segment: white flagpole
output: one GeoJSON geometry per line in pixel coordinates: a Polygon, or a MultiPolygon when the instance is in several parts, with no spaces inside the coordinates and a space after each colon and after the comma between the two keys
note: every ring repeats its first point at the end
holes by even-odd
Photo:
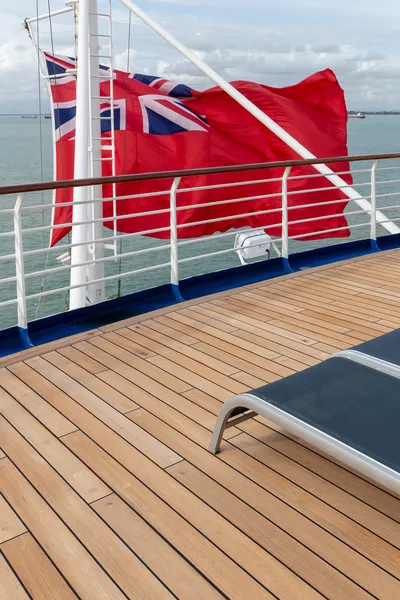
{"type": "MultiPolygon", "coordinates": [[[[101,143],[100,98],[99,60],[98,55],[100,53],[99,42],[98,4],[97,0],[89,0],[89,9],[90,13],[89,20],[90,78],[90,85],[89,153],[89,164],[88,169],[90,177],[102,177],[101,148],[101,143]]],[[[89,220],[97,222],[87,224],[87,237],[91,242],[88,252],[89,259],[94,261],[87,266],[87,300],[90,305],[105,301],[104,264],[104,242],[94,242],[94,240],[103,238],[103,224],[101,220],[103,215],[102,185],[88,187],[89,201],[87,209],[89,220]],[[96,281],[95,285],[90,281],[96,281]]]]}
{"type": "MultiPolygon", "coordinates": [[[[89,0],[80,0],[79,5],[78,34],[76,102],[76,124],[75,147],[74,179],[83,179],[89,176],[88,168],[89,164],[88,158],[89,144],[89,78],[90,74],[89,63],[89,0]]],[[[82,186],[73,189],[71,268],[70,283],[72,288],[70,292],[70,310],[76,309],[86,306],[86,276],[87,270],[85,265],[75,266],[88,261],[87,236],[87,213],[88,187],[82,186]],[[78,226],[73,223],[80,223],[78,226]]]]}
{"type": "MultiPolygon", "coordinates": [[[[292,149],[303,159],[313,159],[317,157],[313,154],[241,93],[188,48],[184,45],[130,0],[120,0],[128,8],[141,20],[198,68],[230,96],[292,149]]],[[[371,204],[325,164],[316,164],[312,166],[334,185],[341,188],[342,192],[365,211],[371,215],[371,204]]],[[[390,233],[400,233],[400,227],[389,220],[381,211],[376,211],[376,220],[390,233]]]]}

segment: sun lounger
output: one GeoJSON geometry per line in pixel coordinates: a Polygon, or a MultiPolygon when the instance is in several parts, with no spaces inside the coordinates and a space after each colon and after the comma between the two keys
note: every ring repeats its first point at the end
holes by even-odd
{"type": "MultiPolygon", "coordinates": [[[[379,357],[389,358],[383,349],[385,344],[376,340],[366,350],[377,351],[375,356],[355,350],[351,358],[337,355],[320,364],[278,381],[230,399],[223,405],[214,430],[210,451],[214,453],[218,452],[224,430],[257,415],[261,415],[301,439],[400,495],[400,377],[389,373],[391,363],[379,357]],[[354,359],[362,355],[384,363],[384,368],[378,369],[354,359]]],[[[389,342],[400,339],[400,335],[389,338],[389,342]]],[[[392,366],[399,372],[400,368],[396,364],[392,366]]],[[[396,352],[400,360],[400,351],[396,352]]]]}

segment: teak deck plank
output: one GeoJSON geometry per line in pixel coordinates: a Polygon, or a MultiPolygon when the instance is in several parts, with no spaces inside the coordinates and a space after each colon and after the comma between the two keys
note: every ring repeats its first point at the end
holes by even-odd
{"type": "MultiPolygon", "coordinates": [[[[274,353],[262,347],[255,347],[248,343],[233,336],[229,337],[216,336],[204,331],[196,329],[192,326],[180,321],[175,321],[171,318],[169,321],[172,328],[178,332],[186,331],[190,331],[193,336],[196,336],[196,343],[203,342],[218,351],[220,356],[222,350],[224,360],[231,360],[231,355],[245,360],[261,368],[270,373],[279,374],[291,374],[286,370],[280,368],[272,359],[279,358],[279,353],[274,353]]],[[[167,322],[167,317],[164,321],[160,321],[163,317],[156,319],[154,325],[149,322],[145,322],[146,326],[157,327],[159,323],[167,322]]]]}
{"type": "Polygon", "coordinates": [[[167,387],[178,393],[187,391],[188,387],[181,379],[171,376],[155,366],[151,366],[146,360],[133,355],[122,347],[115,344],[102,337],[93,339],[92,347],[93,346],[108,353],[122,362],[155,379],[167,387]]]}
{"type": "MultiPolygon", "coordinates": [[[[103,373],[101,378],[121,391],[134,397],[139,406],[143,406],[151,412],[161,412],[165,420],[169,421],[170,419],[178,423],[182,423],[183,427],[187,427],[190,432],[195,425],[199,424],[211,432],[214,424],[215,418],[206,410],[192,402],[185,400],[190,396],[186,396],[174,402],[169,399],[166,400],[161,397],[157,397],[136,386],[118,374],[111,371],[103,373]]],[[[190,393],[193,390],[189,390],[185,395],[190,393]]],[[[126,416],[130,416],[129,412],[126,416]]]]}
{"type": "MultiPolygon", "coordinates": [[[[382,594],[382,585],[388,598],[398,590],[400,582],[344,543],[338,538],[330,534],[316,522],[290,507],[276,493],[271,493],[269,475],[263,466],[241,452],[225,443],[224,450],[217,461],[204,450],[181,434],[164,425],[157,419],[145,412],[134,412],[132,418],[148,431],[152,431],[172,447],[179,448],[184,458],[217,481],[221,485],[243,500],[250,506],[269,519],[277,526],[337,569],[378,596],[382,594]]],[[[288,551],[289,547],[283,546],[288,551]]]]}
{"type": "Polygon", "coordinates": [[[137,427],[132,427],[132,423],[123,415],[70,377],[66,375],[51,363],[39,357],[27,360],[27,364],[45,376],[67,394],[74,398],[83,406],[106,424],[112,429],[121,435],[131,443],[139,448],[162,466],[167,466],[174,463],[180,458],[157,440],[147,434],[137,427]]]}
{"type": "Polygon", "coordinates": [[[29,597],[20,582],[7,563],[3,555],[0,552],[0,600],[29,600],[29,597]]]}
{"type": "Polygon", "coordinates": [[[337,598],[370,598],[369,594],[331,568],[323,561],[308,551],[294,540],[273,526],[266,518],[229,492],[188,462],[184,461],[167,469],[169,472],[195,494],[204,499],[218,512],[225,515],[232,522],[264,548],[271,548],[277,557],[290,568],[297,572],[323,594],[329,594],[332,582],[335,581],[337,598]],[[271,544],[271,537],[276,544],[271,544]],[[329,576],[328,583],[326,578],[327,572],[329,576]]]}
{"type": "MultiPolygon", "coordinates": [[[[248,332],[256,334],[266,339],[266,343],[273,349],[282,352],[282,347],[286,347],[290,349],[296,350],[320,360],[324,358],[323,354],[313,349],[313,345],[315,341],[310,338],[298,336],[295,334],[287,336],[285,330],[277,332],[274,327],[270,327],[269,323],[264,323],[262,319],[255,319],[246,315],[242,310],[235,307],[230,307],[226,301],[222,305],[222,301],[217,304],[216,301],[209,307],[209,312],[214,313],[219,320],[231,319],[235,323],[236,329],[241,329],[248,332]]],[[[192,314],[196,320],[198,313],[193,309],[187,309],[186,314],[192,314]]]]}
{"type": "Polygon", "coordinates": [[[178,364],[170,360],[163,356],[158,356],[148,359],[151,363],[163,368],[166,372],[177,375],[179,372],[190,387],[188,389],[195,387],[202,389],[207,393],[214,395],[217,398],[223,400],[232,395],[244,392],[246,388],[231,379],[222,379],[223,376],[216,374],[214,381],[204,377],[203,377],[194,372],[184,368],[178,364]],[[227,387],[222,387],[221,383],[222,383],[227,387]]]}
{"type": "Polygon", "coordinates": [[[221,453],[216,457],[206,451],[222,402],[233,395],[314,365],[340,350],[362,343],[400,326],[399,250],[312,269],[169,307],[0,360],[0,598],[6,600],[94,599],[265,600],[354,600],[394,600],[400,596],[400,499],[260,417],[226,430],[221,453]]]}
{"type": "Polygon", "coordinates": [[[19,536],[27,531],[26,527],[20,520],[13,510],[0,493],[0,545],[5,542],[19,536]]]}
{"type": "MultiPolygon", "coordinates": [[[[282,319],[286,317],[282,315],[278,318],[268,319],[268,311],[260,308],[254,310],[255,307],[245,307],[246,302],[232,302],[225,299],[224,303],[218,301],[218,306],[222,306],[235,310],[239,309],[240,313],[246,315],[268,327],[269,331],[276,333],[281,336],[311,346],[317,341],[321,341],[329,343],[339,349],[343,349],[343,344],[348,345],[349,341],[349,336],[344,336],[338,333],[329,335],[329,330],[324,335],[324,330],[321,324],[318,328],[318,333],[314,330],[299,325],[299,321],[303,322],[302,316],[298,315],[297,318],[291,317],[289,326],[282,326],[282,319]]],[[[357,343],[358,339],[350,339],[353,343],[357,343]]]]}
{"type": "MultiPolygon", "coordinates": [[[[200,349],[198,340],[194,338],[191,347],[178,348],[180,353],[184,353],[196,361],[204,364],[228,376],[243,369],[234,362],[228,362],[226,354],[222,355],[220,351],[216,350],[214,354],[210,354],[210,345],[207,344],[206,350],[200,349]]],[[[174,339],[158,333],[158,330],[161,325],[160,323],[145,322],[134,328],[145,336],[152,339],[156,339],[169,347],[177,347],[174,339]]],[[[229,347],[229,344],[225,344],[224,349],[229,354],[229,350],[233,351],[236,358],[238,355],[238,350],[233,347],[229,347]]],[[[171,328],[171,332],[179,333],[178,331],[171,328]]],[[[250,362],[247,366],[251,367],[250,362]]]]}
{"type": "Polygon", "coordinates": [[[400,523],[400,514],[397,499],[388,493],[368,483],[360,477],[355,477],[345,469],[340,467],[334,462],[312,451],[303,445],[296,439],[273,424],[264,424],[264,419],[260,418],[241,423],[238,428],[265,444],[276,450],[301,465],[368,504],[400,523]]]}
{"type": "MultiPolygon", "coordinates": [[[[118,361],[113,363],[114,369],[110,368],[109,370],[98,375],[102,380],[112,385],[118,390],[133,399],[136,404],[139,404],[139,398],[143,395],[160,399],[166,404],[178,410],[182,411],[190,417],[198,421],[202,424],[212,429],[214,421],[208,413],[190,402],[185,402],[184,398],[180,395],[135,370],[129,368],[125,365],[121,365],[118,361]],[[121,382],[121,385],[114,382],[121,382]]],[[[94,353],[98,359],[110,364],[110,357],[100,350],[85,347],[85,350],[90,353],[94,353]]]]}
{"type": "MultiPolygon", "coordinates": [[[[182,310],[180,313],[175,313],[168,315],[171,319],[177,320],[186,325],[190,325],[193,329],[200,329],[205,332],[230,342],[235,345],[239,345],[243,348],[266,358],[273,357],[280,355],[284,355],[304,362],[309,365],[315,364],[320,360],[327,358],[328,355],[322,352],[314,351],[318,355],[318,359],[313,358],[307,353],[302,352],[303,349],[309,349],[309,347],[297,345],[302,350],[299,351],[290,347],[290,341],[274,336],[282,343],[273,342],[267,331],[260,331],[257,326],[246,323],[235,318],[238,327],[234,333],[222,335],[214,329],[203,326],[197,320],[198,313],[195,312],[183,314],[182,310]],[[186,314],[193,315],[188,317],[186,314]],[[288,342],[289,346],[285,343],[288,342]]],[[[217,313],[219,319],[230,318],[225,316],[225,311],[221,308],[221,313],[217,313]]]]}
{"type": "MultiPolygon", "coordinates": [[[[77,363],[71,362],[75,357],[71,354],[69,359],[64,353],[62,357],[56,352],[44,355],[45,358],[55,366],[94,393],[108,404],[123,414],[132,411],[138,406],[128,398],[117,391],[116,389],[109,386],[87,371],[83,366],[84,362],[77,363]]],[[[102,368],[97,374],[105,372],[108,368],[101,364],[102,368]]],[[[83,355],[90,360],[93,360],[89,357],[80,352],[79,355],[83,355]]]]}
{"type": "Polygon", "coordinates": [[[133,595],[135,592],[145,598],[172,598],[152,574],[133,554],[121,540],[114,535],[108,527],[96,514],[68,485],[10,425],[0,418],[0,432],[11,458],[20,471],[24,471],[32,484],[46,502],[50,505],[60,518],[74,533],[92,555],[103,567],[113,581],[126,593],[133,595]]]}
{"type": "MultiPolygon", "coordinates": [[[[231,365],[235,368],[235,372],[244,371],[267,382],[273,382],[281,376],[290,374],[295,371],[289,369],[281,368],[271,361],[270,360],[269,370],[260,367],[251,362],[252,357],[247,353],[243,354],[247,356],[247,360],[242,358],[239,350],[234,354],[226,352],[222,355],[220,349],[204,342],[198,342],[192,346],[202,352],[207,353],[212,357],[220,358],[223,356],[224,361],[231,365]],[[271,372],[271,368],[278,372],[271,372]]],[[[235,347],[230,347],[231,352],[235,352],[235,347]]]]}
{"type": "Polygon", "coordinates": [[[232,320],[235,326],[237,326],[237,313],[241,316],[246,323],[253,324],[255,321],[268,331],[276,334],[281,337],[309,346],[313,346],[314,340],[306,336],[300,336],[289,331],[283,331],[275,327],[270,325],[270,318],[267,323],[259,314],[251,310],[251,308],[240,305],[239,307],[228,299],[222,300],[215,300],[209,303],[205,303],[201,305],[192,307],[189,310],[193,313],[202,313],[204,312],[216,314],[214,318],[218,319],[222,318],[218,315],[224,315],[224,320],[227,319],[232,320]],[[247,315],[251,318],[246,319],[247,315]],[[225,310],[221,310],[221,306],[225,310]]]}
{"type": "MultiPolygon", "coordinates": [[[[274,305],[271,312],[270,299],[271,293],[261,288],[250,291],[241,293],[236,296],[229,299],[233,303],[242,305],[243,304],[255,311],[260,311],[267,315],[272,313],[272,318],[276,318],[281,319],[285,318],[294,319],[297,324],[299,321],[299,317],[298,313],[301,312],[301,323],[316,323],[318,327],[322,324],[312,319],[305,319],[303,318],[306,307],[303,308],[301,304],[290,303],[290,296],[285,296],[285,300],[289,303],[285,306],[297,307],[297,311],[294,313],[286,308],[276,308],[274,305]],[[260,295],[262,291],[264,295],[260,295]]],[[[344,326],[340,326],[333,323],[328,323],[323,326],[332,332],[345,333],[351,328],[344,326]]]]}
{"type": "Polygon", "coordinates": [[[245,372],[239,372],[231,376],[236,380],[245,386],[243,389],[244,392],[250,389],[254,389],[260,387],[261,387],[267,383],[267,381],[258,378],[245,372]]]}
{"type": "Polygon", "coordinates": [[[3,492],[9,502],[24,521],[31,532],[56,565],[64,575],[78,595],[85,600],[96,598],[103,600],[117,599],[121,600],[125,597],[108,576],[63,522],[22,475],[9,461],[1,461],[0,466],[0,485],[3,492]]]}
{"type": "Polygon", "coordinates": [[[18,401],[39,421],[57,437],[76,431],[76,427],[63,416],[42,399],[34,390],[24,384],[7,369],[1,369],[0,376],[1,388],[14,396],[18,395],[18,401]]]}
{"type": "Polygon", "coordinates": [[[6,543],[2,544],[1,549],[14,570],[34,600],[76,600],[77,596],[65,580],[60,574],[39,545],[29,533],[27,533],[6,543]]]}
{"type": "MultiPolygon", "coordinates": [[[[350,323],[346,323],[347,327],[343,327],[343,319],[340,325],[340,320],[330,316],[330,320],[325,319],[325,322],[320,315],[310,315],[305,307],[301,312],[301,316],[295,316],[291,313],[283,312],[273,317],[269,322],[272,324],[276,321],[280,323],[286,323],[285,328],[301,323],[301,327],[309,332],[308,335],[313,338],[317,334],[326,338],[333,339],[347,343],[350,334],[355,341],[369,339],[370,336],[376,335],[376,331],[368,330],[366,334],[362,326],[356,327],[354,321],[350,323]]],[[[230,302],[239,306],[251,304],[251,310],[256,313],[261,313],[266,320],[271,315],[268,305],[268,299],[264,302],[256,299],[248,293],[243,300],[230,299],[230,302]]]]}
{"type": "MultiPolygon", "coordinates": [[[[207,376],[212,372],[207,370],[207,368],[212,369],[224,375],[229,376],[237,371],[220,360],[212,358],[208,354],[200,352],[191,346],[187,346],[161,333],[139,324],[133,328],[125,328],[117,331],[119,335],[132,339],[138,339],[148,347],[152,348],[155,354],[160,354],[167,357],[176,356],[176,361],[189,369],[193,366],[194,370],[199,368],[199,363],[206,368],[199,371],[199,374],[207,376]]],[[[193,344],[197,341],[193,339],[193,344]]]]}
{"type": "Polygon", "coordinates": [[[314,350],[314,352],[318,353],[319,358],[312,357],[309,353],[303,352],[301,346],[299,351],[289,347],[272,342],[266,338],[263,331],[261,331],[254,326],[251,331],[244,329],[239,329],[235,331],[235,336],[249,343],[250,347],[255,347],[253,346],[261,347],[265,345],[274,350],[281,355],[288,357],[303,363],[308,366],[312,366],[329,357],[329,353],[314,350]]]}
{"type": "Polygon", "coordinates": [[[200,341],[205,341],[205,335],[207,340],[211,339],[215,340],[211,343],[217,344],[219,342],[228,343],[234,347],[238,347],[246,351],[246,356],[248,351],[258,355],[265,359],[272,359],[280,355],[280,352],[275,352],[263,346],[255,347],[238,339],[236,334],[227,334],[218,331],[211,327],[205,326],[200,326],[198,322],[194,320],[177,313],[171,313],[166,317],[160,317],[155,319],[156,322],[169,323],[171,327],[177,328],[180,331],[190,331],[200,341]]]}
{"type": "Polygon", "coordinates": [[[138,555],[171,590],[180,600],[218,600],[224,597],[205,579],[175,550],[161,537],[133,510],[115,494],[113,495],[93,503],[92,507],[127,544],[136,551],[138,555]]]}
{"type": "MultiPolygon", "coordinates": [[[[157,480],[154,476],[154,469],[148,469],[145,477],[148,486],[151,481],[158,496],[150,494],[147,487],[135,482],[119,464],[82,434],[72,434],[65,439],[69,445],[74,448],[82,459],[101,470],[104,477],[114,489],[140,513],[144,510],[150,523],[168,539],[173,545],[178,544],[180,550],[185,547],[186,556],[199,568],[205,559],[208,564],[209,578],[224,569],[224,583],[230,587],[229,597],[236,598],[250,597],[255,598],[272,598],[270,593],[239,569],[239,565],[244,566],[250,574],[263,584],[280,589],[281,597],[285,598],[293,584],[297,582],[303,598],[312,598],[319,597],[314,591],[287,571],[269,555],[261,552],[259,546],[253,544],[240,532],[164,472],[158,474],[157,480]],[[181,496],[180,511],[184,519],[170,509],[160,500],[160,496],[168,502],[173,509],[181,496]],[[195,535],[196,528],[201,521],[205,538],[195,535]],[[161,480],[169,481],[168,485],[164,487],[161,480]],[[122,481],[130,481],[130,486],[123,485],[122,481]],[[242,587],[247,579],[246,588],[242,587]],[[230,561],[229,556],[236,562],[230,561]]],[[[144,479],[144,473],[141,473],[140,479],[144,479]]],[[[227,588],[220,590],[226,593],[227,588]]]]}
{"type": "Polygon", "coordinates": [[[301,312],[301,316],[295,316],[282,312],[282,314],[271,314],[267,299],[265,302],[256,300],[248,294],[244,300],[230,299],[229,303],[248,310],[251,310],[251,314],[257,318],[261,315],[264,322],[267,322],[278,327],[290,330],[294,326],[293,331],[302,334],[307,335],[313,339],[330,342],[333,338],[336,342],[348,343],[349,336],[350,332],[353,339],[362,341],[369,339],[370,335],[360,331],[354,331],[354,323],[352,323],[353,330],[319,319],[307,315],[305,309],[301,312]],[[295,328],[300,326],[300,331],[295,328]]]}
{"type": "Polygon", "coordinates": [[[72,453],[67,450],[60,440],[55,437],[13,398],[7,393],[0,389],[0,413],[24,438],[65,480],[78,494],[88,502],[96,500],[110,493],[109,489],[104,485],[100,479],[89,470],[72,453]]]}
{"type": "MultiPolygon", "coordinates": [[[[328,283],[340,289],[353,290],[358,293],[364,291],[372,291],[375,293],[376,284],[361,282],[342,274],[336,273],[332,273],[322,279],[320,274],[312,274],[311,277],[319,281],[323,281],[325,285],[328,283]]],[[[384,297],[400,296],[400,289],[392,290],[382,287],[380,291],[384,297]]]]}
{"type": "MultiPolygon", "coordinates": [[[[348,517],[354,522],[362,525],[366,528],[370,528],[374,532],[396,547],[400,548],[400,524],[396,523],[391,519],[378,513],[367,505],[308,470],[272,449],[264,446],[260,446],[259,441],[244,433],[231,440],[231,443],[276,472],[284,476],[287,480],[291,481],[301,488],[348,517]]],[[[358,528],[351,524],[345,526],[346,532],[355,539],[358,528]]],[[[326,508],[326,513],[330,512],[326,508]]],[[[335,517],[334,512],[331,517],[335,517]]]]}
{"type": "MultiPolygon", "coordinates": [[[[363,308],[362,316],[357,312],[357,316],[345,302],[340,310],[333,302],[327,304],[320,301],[316,296],[306,292],[292,291],[289,288],[284,290],[285,298],[286,302],[292,302],[294,306],[299,306],[302,310],[317,313],[319,319],[323,317],[320,315],[327,315],[332,319],[331,323],[345,326],[350,323],[359,325],[385,332],[384,328],[374,323],[378,320],[374,312],[370,313],[363,308]]],[[[246,296],[251,294],[258,298],[270,297],[270,295],[279,297],[279,292],[272,293],[264,289],[260,288],[247,293],[246,296]]]]}
{"type": "MultiPolygon", "coordinates": [[[[236,330],[236,326],[233,326],[226,322],[222,322],[209,313],[212,316],[208,316],[205,314],[197,314],[195,318],[204,325],[211,327],[217,331],[221,331],[226,333],[230,333],[236,330]]],[[[191,311],[193,307],[186,308],[176,311],[176,314],[191,317],[192,313],[191,311]]]]}
{"type": "Polygon", "coordinates": [[[79,365],[87,371],[93,374],[99,373],[104,370],[104,366],[98,363],[89,357],[80,352],[71,346],[62,348],[58,349],[57,348],[57,352],[67,358],[71,361],[79,365]]]}

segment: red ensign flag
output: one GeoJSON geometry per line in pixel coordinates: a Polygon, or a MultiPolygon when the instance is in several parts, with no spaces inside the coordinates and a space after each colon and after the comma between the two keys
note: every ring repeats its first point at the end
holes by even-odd
{"type": "MultiPolygon", "coordinates": [[[[300,159],[297,154],[218,87],[200,91],[156,77],[115,71],[114,84],[114,119],[117,174],[133,174],[300,159]]],[[[178,225],[188,225],[177,230],[180,238],[198,237],[245,226],[264,228],[270,235],[281,236],[281,214],[279,210],[268,214],[256,214],[263,211],[281,208],[281,169],[266,169],[237,173],[183,178],[179,189],[276,178],[275,181],[196,191],[178,194],[177,205],[187,208],[178,211],[178,225]],[[243,199],[239,202],[216,205],[211,203],[232,199],[243,199]],[[191,225],[205,220],[221,218],[211,223],[191,225]],[[199,208],[191,208],[197,204],[207,205],[199,208]]],[[[275,88],[244,81],[232,83],[237,89],[317,157],[347,156],[347,112],[343,92],[333,72],[326,69],[309,77],[300,83],[289,87],[275,88]]],[[[317,173],[312,167],[293,167],[289,179],[289,207],[312,205],[305,208],[294,208],[289,211],[289,235],[294,237],[309,233],[305,239],[348,236],[349,232],[343,212],[345,207],[344,195],[324,177],[303,178],[298,176],[317,173]],[[327,188],[313,193],[312,188],[327,188]]],[[[73,179],[76,105],[76,80],[65,71],[74,67],[74,61],[66,57],[55,57],[46,54],[49,75],[59,74],[51,82],[55,126],[57,179],[73,179]]],[[[169,198],[167,194],[117,201],[117,215],[125,215],[169,208],[169,198]]],[[[120,232],[141,232],[169,226],[169,213],[158,215],[119,219],[117,227],[120,232]]],[[[62,207],[62,202],[72,202],[72,190],[58,190],[53,223],[67,226],[53,230],[51,245],[57,243],[70,229],[72,207],[62,207]]],[[[117,197],[167,190],[173,182],[169,179],[117,184],[117,197]]],[[[102,117],[110,116],[109,82],[104,80],[101,84],[101,95],[105,97],[100,107],[102,117]]],[[[110,123],[106,118],[101,120],[103,139],[110,137],[110,123]]],[[[113,202],[104,202],[103,216],[113,217],[113,202]]],[[[329,165],[335,171],[348,171],[350,165],[341,163],[329,165]]],[[[111,175],[111,161],[103,161],[103,176],[111,175]]],[[[112,196],[111,186],[103,186],[103,198],[112,196]]],[[[159,238],[169,238],[169,231],[151,234],[159,238]]],[[[343,176],[347,183],[352,183],[351,175],[343,176]]],[[[111,153],[104,150],[102,155],[107,158],[111,153]]],[[[112,222],[106,222],[104,226],[112,228],[112,222]]]]}

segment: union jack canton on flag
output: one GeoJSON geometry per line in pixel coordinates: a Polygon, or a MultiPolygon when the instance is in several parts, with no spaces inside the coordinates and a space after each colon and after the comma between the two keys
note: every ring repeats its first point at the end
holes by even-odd
{"type": "MultiPolygon", "coordinates": [[[[155,93],[151,94],[137,95],[141,110],[143,133],[158,135],[170,135],[187,131],[209,131],[209,126],[205,118],[199,115],[187,106],[186,101],[193,98],[192,89],[184,84],[175,83],[159,77],[135,73],[127,77],[153,89],[155,93]]],[[[55,132],[56,141],[61,139],[68,140],[74,139],[76,123],[76,77],[75,73],[76,63],[74,58],[63,56],[55,56],[45,53],[47,69],[50,76],[50,82],[52,89],[55,132]]],[[[126,130],[126,102],[124,98],[114,99],[113,105],[114,113],[114,131],[126,130]]],[[[110,101],[105,100],[100,103],[101,130],[102,135],[111,131],[111,122],[109,118],[111,113],[111,106],[110,101]]],[[[109,79],[100,82],[100,95],[109,95],[109,79]]],[[[128,75],[116,70],[112,78],[119,80],[128,75]]],[[[107,66],[99,65],[100,73],[110,71],[107,66]]]]}

